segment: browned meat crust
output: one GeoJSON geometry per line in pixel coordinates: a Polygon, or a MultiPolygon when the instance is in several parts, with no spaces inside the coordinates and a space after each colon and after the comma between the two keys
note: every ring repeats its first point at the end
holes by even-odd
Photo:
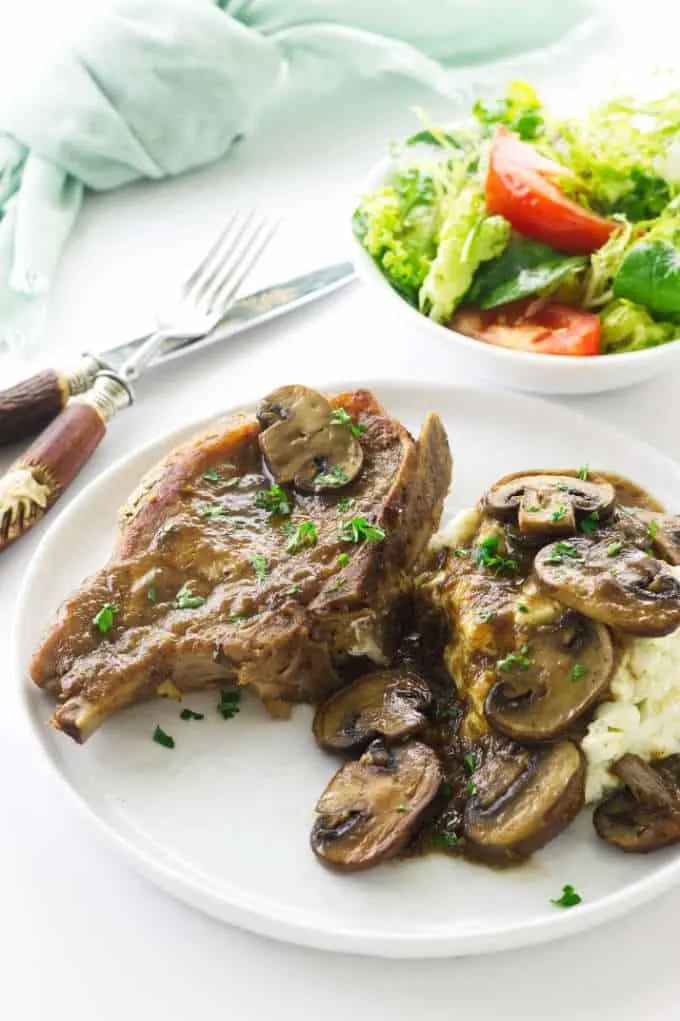
{"type": "Polygon", "coordinates": [[[438,416],[429,415],[418,442],[387,413],[369,391],[358,391],[331,399],[367,426],[361,439],[366,460],[360,478],[336,494],[294,495],[291,515],[282,519],[255,505],[256,494],[270,485],[262,474],[256,418],[246,413],[233,414],[170,453],[147,474],[120,513],[118,543],[110,562],[66,599],[30,665],[34,682],[61,700],[50,722],[81,743],[112,713],[136,701],[153,697],[168,679],[183,692],[218,684],[251,685],[273,713],[286,714],[288,702],[317,700],[340,684],[339,669],[348,655],[367,654],[384,661],[392,611],[410,587],[410,571],[437,525],[450,480],[451,462],[446,435],[438,416]],[[341,542],[338,525],[352,516],[361,516],[387,533],[383,542],[341,542]],[[290,531],[308,520],[315,524],[317,544],[289,552],[290,531]],[[112,628],[102,634],[92,621],[104,605],[114,607],[112,628]],[[184,609],[176,605],[181,589],[204,602],[184,609]],[[349,496],[355,501],[350,510],[339,511],[338,501],[349,496]],[[347,566],[337,563],[340,552],[350,554],[347,566]]]}

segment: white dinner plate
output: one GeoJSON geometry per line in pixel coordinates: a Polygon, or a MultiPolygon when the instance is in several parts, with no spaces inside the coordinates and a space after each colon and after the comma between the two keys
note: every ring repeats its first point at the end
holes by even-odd
{"type": "MultiPolygon", "coordinates": [[[[589,810],[527,865],[499,872],[440,855],[389,864],[353,877],[334,874],[318,864],[307,845],[313,807],[338,763],[314,745],[309,707],[297,707],[290,722],[272,720],[254,698],[244,697],[241,714],[227,722],[216,713],[214,692],[187,698],[185,704],[206,714],[202,722],[181,722],[177,703],[162,699],[119,713],[82,748],[46,725],[53,702],[30,683],[26,667],[41,633],[62,598],[105,561],[113,541],[116,511],[148,467],[197,427],[196,423],[120,460],[83,491],[49,528],[30,566],[18,602],[12,662],[35,752],[39,749],[74,801],[135,867],[168,892],[228,922],[276,938],[338,951],[398,957],[462,955],[536,943],[585,929],[628,910],[664,890],[680,878],[680,851],[671,849],[647,856],[625,855],[600,843],[593,832],[589,810]],[[570,883],[582,895],[583,903],[566,911],[550,903],[570,883]],[[177,740],[171,751],[151,740],[156,723],[177,740]]],[[[470,504],[498,476],[528,467],[603,466],[633,477],[672,508],[680,508],[680,467],[648,446],[595,421],[523,395],[460,388],[377,383],[373,387],[391,412],[416,434],[428,410],[438,411],[447,428],[455,460],[453,489],[445,513],[470,504]]],[[[343,382],[326,388],[331,392],[353,386],[343,382]]]]}

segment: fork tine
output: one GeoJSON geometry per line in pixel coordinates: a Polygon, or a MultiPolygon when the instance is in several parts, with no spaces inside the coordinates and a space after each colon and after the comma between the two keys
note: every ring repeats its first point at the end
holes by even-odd
{"type": "Polygon", "coordinates": [[[239,216],[239,211],[233,213],[209,250],[188,278],[184,283],[183,288],[187,295],[198,284],[209,265],[218,253],[234,227],[239,216]]]}
{"type": "Polygon", "coordinates": [[[194,305],[206,312],[206,304],[203,298],[209,291],[217,275],[221,275],[225,272],[225,268],[232,266],[235,258],[239,257],[240,250],[244,244],[248,245],[250,236],[253,230],[257,228],[257,221],[253,229],[253,221],[256,217],[256,210],[252,209],[243,214],[237,214],[230,222],[231,229],[222,235],[221,241],[210,260],[205,260],[201,268],[201,272],[191,288],[186,290],[184,297],[194,305]]]}
{"type": "Polygon", "coordinates": [[[224,257],[221,263],[214,267],[213,271],[197,290],[193,300],[207,315],[211,312],[214,299],[218,291],[231,279],[241,272],[242,264],[256,243],[259,236],[266,225],[267,221],[260,215],[252,213],[229,249],[224,251],[224,257]]]}
{"type": "Polygon", "coordinates": [[[253,238],[250,247],[244,254],[236,275],[230,274],[217,283],[211,299],[211,308],[216,314],[226,309],[232,301],[241,285],[252,269],[259,260],[276,233],[280,225],[280,219],[268,224],[264,221],[261,228],[253,238]]]}

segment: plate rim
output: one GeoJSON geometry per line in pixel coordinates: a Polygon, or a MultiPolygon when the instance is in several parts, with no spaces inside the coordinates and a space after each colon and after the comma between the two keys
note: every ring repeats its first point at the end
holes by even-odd
{"type": "MultiPolygon", "coordinates": [[[[230,399],[223,410],[193,418],[119,457],[90,481],[50,523],[30,560],[17,595],[10,635],[11,696],[16,696],[22,730],[39,750],[38,758],[46,773],[87,822],[134,870],[177,899],[220,920],[250,932],[305,947],[377,957],[409,959],[466,956],[528,946],[572,935],[621,916],[664,892],[680,878],[680,856],[593,903],[582,903],[577,912],[564,912],[515,925],[502,925],[490,930],[457,934],[440,926],[425,933],[386,933],[348,927],[326,929],[307,919],[304,909],[292,918],[289,907],[285,912],[270,904],[265,912],[260,901],[247,894],[234,900],[237,887],[223,893],[207,890],[198,879],[155,857],[107,821],[71,783],[56,763],[29,706],[29,694],[33,692],[20,656],[20,628],[29,608],[28,597],[57,531],[91,499],[93,493],[132,460],[141,457],[159,457],[184,438],[231,411],[252,407],[257,399],[249,394],[235,402],[230,399]]],[[[493,395],[506,403],[535,409],[535,414],[557,411],[562,420],[579,421],[582,426],[596,425],[613,442],[618,440],[652,453],[660,468],[675,476],[680,491],[680,463],[650,444],[587,413],[529,395],[482,385],[449,384],[438,381],[418,381],[412,384],[399,378],[375,377],[366,379],[334,380],[313,384],[322,391],[340,392],[356,388],[374,389],[389,402],[390,394],[398,399],[420,394],[432,400],[434,412],[439,396],[449,400],[457,393],[493,395]]]]}

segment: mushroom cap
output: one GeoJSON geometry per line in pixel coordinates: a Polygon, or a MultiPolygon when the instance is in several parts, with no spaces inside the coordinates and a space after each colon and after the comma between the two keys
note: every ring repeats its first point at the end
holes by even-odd
{"type": "Polygon", "coordinates": [[[567,611],[561,619],[553,625],[537,628],[526,636],[527,655],[505,672],[498,672],[499,679],[489,691],[485,704],[485,714],[490,724],[502,733],[514,739],[527,742],[551,740],[568,730],[577,719],[601,697],[607,688],[613,670],[614,660],[612,640],[606,627],[575,612],[567,611]],[[522,669],[521,663],[527,659],[530,664],[522,669]]]}
{"type": "Polygon", "coordinates": [[[416,673],[406,670],[388,669],[367,674],[332,696],[319,706],[314,716],[313,729],[317,741],[321,747],[335,751],[352,751],[365,747],[378,735],[388,741],[393,741],[415,733],[426,725],[428,713],[433,703],[432,694],[426,682],[416,673]]]}
{"type": "Polygon", "coordinates": [[[347,762],[336,772],[316,805],[317,817],[311,832],[311,845],[314,852],[323,863],[341,871],[356,871],[366,869],[396,855],[408,841],[425,811],[437,794],[442,778],[440,763],[434,751],[424,744],[415,741],[389,750],[376,741],[359,760],[347,762]]]}
{"type": "Polygon", "coordinates": [[[503,522],[517,523],[520,533],[529,537],[556,537],[574,534],[579,518],[595,514],[603,521],[610,517],[614,509],[616,500],[614,487],[601,476],[591,475],[584,480],[573,470],[534,470],[509,474],[498,481],[487,491],[483,501],[484,511],[503,522]]]}
{"type": "Polygon", "coordinates": [[[262,399],[257,408],[257,415],[261,428],[259,443],[265,461],[274,479],[279,483],[293,482],[295,487],[305,492],[320,492],[340,489],[356,479],[363,467],[363,448],[347,424],[332,422],[333,407],[327,399],[312,389],[299,385],[288,385],[275,390],[262,399]]]}
{"type": "Polygon", "coordinates": [[[647,510],[640,510],[635,513],[634,519],[644,524],[648,543],[658,557],[673,565],[680,565],[680,516],[671,515],[647,510]]]}
{"type": "Polygon", "coordinates": [[[554,543],[542,548],[535,558],[534,569],[540,583],[560,601],[594,619],[632,634],[658,636],[672,633],[680,624],[680,583],[667,565],[627,542],[611,541],[612,534],[592,538],[576,537],[565,543],[554,543]]]}
{"type": "Polygon", "coordinates": [[[585,764],[581,751],[572,741],[562,741],[555,744],[529,749],[511,745],[511,751],[490,758],[474,774],[476,793],[466,804],[463,823],[467,854],[492,864],[500,865],[522,860],[551,840],[573,820],[583,806],[585,798],[585,764]]]}
{"type": "Polygon", "coordinates": [[[675,755],[649,763],[632,754],[626,754],[611,768],[626,786],[606,796],[595,809],[593,822],[598,835],[605,841],[629,853],[647,853],[680,840],[680,755],[675,755]]]}

